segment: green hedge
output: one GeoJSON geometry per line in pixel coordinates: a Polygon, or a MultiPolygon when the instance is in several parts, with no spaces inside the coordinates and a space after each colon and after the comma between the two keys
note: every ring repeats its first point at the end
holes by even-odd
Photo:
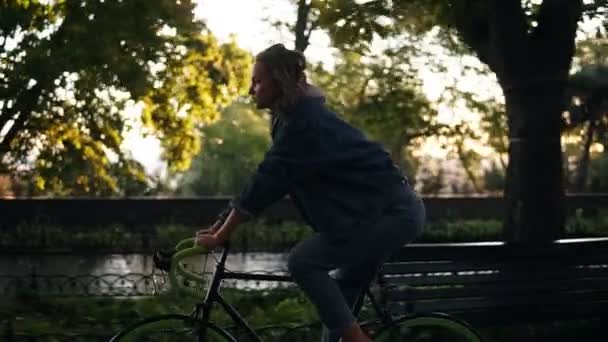
{"type": "MultiPolygon", "coordinates": [[[[17,334],[34,336],[68,334],[103,334],[117,331],[131,323],[152,315],[172,313],[190,314],[195,304],[194,300],[170,294],[164,294],[154,297],[147,297],[135,299],[129,298],[57,298],[33,296],[22,296],[16,299],[4,301],[0,306],[0,321],[11,324],[13,331],[17,334]]],[[[268,290],[240,290],[227,288],[222,290],[222,294],[226,300],[236,306],[239,312],[252,326],[257,327],[279,324],[285,326],[294,326],[317,321],[315,311],[299,290],[293,287],[268,290]]],[[[212,318],[223,327],[233,325],[227,315],[217,307],[212,318]]]]}
{"type": "MultiPolygon", "coordinates": [[[[140,250],[148,250],[171,246],[181,239],[192,236],[199,227],[192,227],[181,225],[161,225],[150,227],[125,227],[120,225],[79,227],[64,227],[22,224],[12,230],[4,229],[0,232],[0,248],[33,248],[68,249],[77,250],[81,249],[140,250]]],[[[233,251],[287,251],[291,246],[312,233],[311,229],[303,224],[293,222],[273,223],[258,221],[249,223],[238,229],[233,237],[233,251]]],[[[467,242],[496,241],[502,239],[502,222],[495,220],[436,220],[428,223],[424,232],[416,242],[467,242]]],[[[563,238],[608,236],[608,210],[592,217],[586,217],[580,209],[575,215],[567,219],[563,238]]]]}

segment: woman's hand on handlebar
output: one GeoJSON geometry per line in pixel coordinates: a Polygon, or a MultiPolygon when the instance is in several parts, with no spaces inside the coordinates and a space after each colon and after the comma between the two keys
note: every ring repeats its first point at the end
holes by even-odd
{"type": "Polygon", "coordinates": [[[199,230],[196,232],[196,236],[203,234],[214,234],[222,226],[222,222],[218,220],[211,226],[207,228],[199,230]]]}
{"type": "Polygon", "coordinates": [[[243,215],[233,208],[224,222],[220,222],[216,222],[212,228],[217,227],[217,224],[219,223],[219,228],[209,232],[204,231],[196,234],[195,240],[195,244],[212,249],[227,242],[235,229],[243,220],[243,215]]]}
{"type": "Polygon", "coordinates": [[[206,229],[200,230],[196,232],[195,240],[195,244],[206,247],[212,249],[220,245],[225,242],[221,240],[218,236],[217,232],[221,227],[224,222],[218,220],[210,227],[206,229]]]}
{"type": "Polygon", "coordinates": [[[206,233],[198,234],[198,232],[195,241],[196,244],[202,246],[212,249],[220,245],[224,244],[225,240],[224,241],[221,237],[214,233],[208,234],[206,233]]]}

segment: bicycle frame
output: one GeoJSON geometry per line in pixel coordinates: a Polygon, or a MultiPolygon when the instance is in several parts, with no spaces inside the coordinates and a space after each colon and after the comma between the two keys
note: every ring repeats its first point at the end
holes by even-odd
{"type": "MultiPolygon", "coordinates": [[[[225,271],[225,263],[228,255],[229,247],[229,243],[225,243],[221,255],[213,273],[210,285],[205,295],[203,302],[197,305],[192,315],[196,318],[201,317],[200,319],[202,328],[199,333],[199,341],[205,341],[206,327],[211,318],[211,312],[215,303],[218,303],[225,311],[236,325],[244,329],[249,336],[257,342],[264,342],[241,316],[235,308],[225,300],[219,292],[222,280],[228,279],[239,280],[253,280],[268,281],[293,282],[292,278],[287,275],[273,275],[255,274],[240,272],[225,271]]],[[[373,295],[368,287],[364,295],[359,298],[355,305],[354,312],[356,317],[364,303],[365,296],[369,299],[373,309],[382,325],[386,325],[392,323],[392,317],[387,311],[383,309],[373,295]]],[[[365,322],[369,324],[375,322],[379,322],[377,318],[376,320],[365,322]]]]}

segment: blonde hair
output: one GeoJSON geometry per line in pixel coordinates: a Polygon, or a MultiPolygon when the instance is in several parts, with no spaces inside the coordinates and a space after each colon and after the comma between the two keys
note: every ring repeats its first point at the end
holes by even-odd
{"type": "Polygon", "coordinates": [[[303,54],[299,51],[287,49],[283,44],[275,44],[264,50],[256,56],[256,62],[263,63],[280,89],[280,94],[270,110],[275,114],[283,113],[293,106],[299,97],[305,92],[306,86],[306,78],[305,74],[306,60],[303,54]]]}

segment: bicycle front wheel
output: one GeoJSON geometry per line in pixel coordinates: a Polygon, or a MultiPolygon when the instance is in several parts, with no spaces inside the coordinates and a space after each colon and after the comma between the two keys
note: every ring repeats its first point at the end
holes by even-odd
{"type": "Polygon", "coordinates": [[[482,338],[467,324],[445,315],[437,314],[426,314],[424,315],[407,316],[397,320],[390,325],[380,330],[373,340],[376,342],[398,342],[402,341],[413,342],[482,342],[482,338]]]}
{"type": "Polygon", "coordinates": [[[190,342],[237,342],[228,332],[211,323],[204,324],[188,316],[172,314],[174,315],[162,315],[149,318],[128,327],[113,337],[109,342],[175,342],[179,341],[190,342]]]}

